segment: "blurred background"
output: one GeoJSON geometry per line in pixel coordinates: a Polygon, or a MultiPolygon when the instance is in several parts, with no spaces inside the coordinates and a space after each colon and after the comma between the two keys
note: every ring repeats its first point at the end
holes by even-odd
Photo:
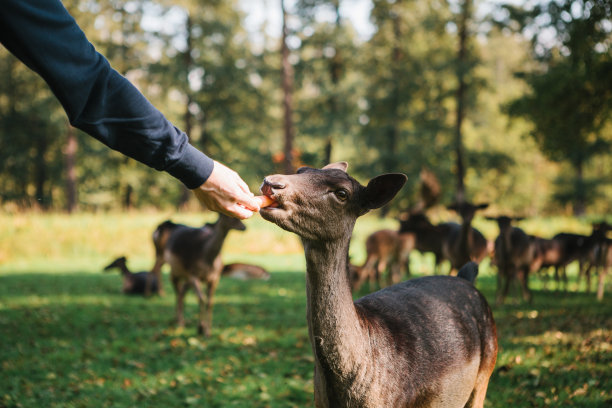
{"type": "MultiPolygon", "coordinates": [[[[63,2],[95,47],[205,153],[237,170],[255,192],[265,174],[292,171],[299,165],[321,166],[331,161],[348,160],[352,174],[363,182],[380,172],[399,171],[409,175],[408,186],[387,211],[403,210],[416,204],[421,169],[429,169],[440,181],[443,204],[462,198],[490,202],[492,211],[505,211],[525,216],[609,214],[612,201],[612,102],[611,6],[608,0],[477,1],[341,0],[236,0],[214,1],[180,0],[67,0],[63,2]]],[[[173,177],[149,169],[70,127],[62,108],[42,80],[4,50],[0,48],[0,207],[6,214],[28,209],[71,212],[128,209],[197,209],[191,196],[173,177]]]]}

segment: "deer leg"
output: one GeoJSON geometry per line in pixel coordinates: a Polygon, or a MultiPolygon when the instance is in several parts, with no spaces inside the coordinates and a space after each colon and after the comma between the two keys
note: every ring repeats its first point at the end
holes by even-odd
{"type": "Polygon", "coordinates": [[[605,285],[605,275],[606,277],[608,267],[604,266],[598,271],[598,277],[597,298],[598,302],[603,300],[605,285]]]}
{"type": "Polygon", "coordinates": [[[172,276],[171,280],[172,280],[173,287],[176,295],[176,322],[178,327],[184,327],[184,298],[186,293],[187,287],[186,282],[178,277],[172,276]]]}
{"type": "Polygon", "coordinates": [[[194,288],[195,291],[198,298],[199,311],[198,324],[198,334],[203,334],[207,337],[209,336],[210,332],[205,320],[206,306],[204,295],[202,291],[202,285],[200,280],[196,277],[190,277],[190,282],[194,288]]]}
{"type": "Polygon", "coordinates": [[[528,284],[528,278],[529,274],[527,268],[523,267],[518,271],[518,275],[517,275],[519,282],[521,286],[522,294],[523,298],[525,301],[530,303],[532,299],[531,292],[529,291],[528,284]]]}
{"type": "Polygon", "coordinates": [[[155,263],[151,271],[148,275],[146,280],[145,291],[145,296],[150,296],[152,291],[153,279],[156,278],[157,280],[157,295],[163,296],[163,292],[161,274],[161,269],[164,263],[163,256],[156,256],[155,263]]]}
{"type": "Polygon", "coordinates": [[[214,305],[213,301],[216,288],[218,284],[218,279],[217,281],[209,282],[207,285],[207,303],[206,312],[207,324],[205,334],[206,337],[210,336],[210,332],[212,327],[212,319],[213,305],[214,305]]]}

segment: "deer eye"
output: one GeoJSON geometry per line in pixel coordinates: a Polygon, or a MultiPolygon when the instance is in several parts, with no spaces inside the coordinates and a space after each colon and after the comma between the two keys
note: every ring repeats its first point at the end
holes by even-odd
{"type": "Polygon", "coordinates": [[[343,201],[347,200],[349,195],[347,191],[343,189],[338,189],[340,190],[337,190],[333,193],[342,201],[343,201]]]}

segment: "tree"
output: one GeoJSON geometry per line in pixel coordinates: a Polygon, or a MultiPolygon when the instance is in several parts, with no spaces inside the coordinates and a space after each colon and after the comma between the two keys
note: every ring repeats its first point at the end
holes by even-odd
{"type": "Polygon", "coordinates": [[[612,54],[610,48],[612,40],[609,21],[612,17],[612,7],[609,1],[557,0],[531,8],[518,8],[508,5],[504,6],[507,13],[503,23],[523,32],[554,32],[554,42],[537,34],[531,37],[533,55],[541,63],[538,68],[528,72],[519,73],[529,86],[530,93],[513,101],[509,106],[509,115],[526,117],[533,125],[531,135],[541,149],[551,160],[571,163],[574,170],[574,182],[568,191],[562,191],[560,197],[570,197],[575,215],[583,214],[595,188],[585,179],[585,166],[592,157],[609,151],[612,140],[610,136],[610,121],[612,106],[612,54]]]}

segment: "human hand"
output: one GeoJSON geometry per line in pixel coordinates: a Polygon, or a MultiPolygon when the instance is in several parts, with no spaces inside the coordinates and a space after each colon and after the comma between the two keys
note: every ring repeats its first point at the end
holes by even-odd
{"type": "Polygon", "coordinates": [[[254,212],[258,212],[262,204],[262,200],[251,193],[247,185],[237,173],[219,162],[215,161],[213,171],[207,180],[199,187],[192,190],[199,201],[210,210],[221,213],[241,219],[245,219],[251,217],[254,212]]]}

